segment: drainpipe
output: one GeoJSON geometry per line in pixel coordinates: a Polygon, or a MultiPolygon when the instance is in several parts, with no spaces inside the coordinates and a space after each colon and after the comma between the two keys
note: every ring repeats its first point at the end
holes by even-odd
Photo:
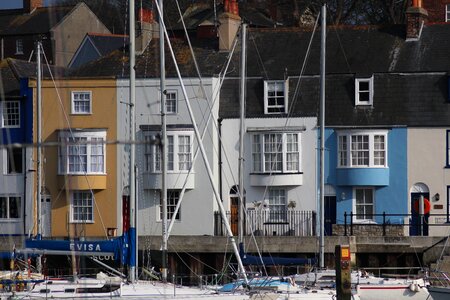
{"type": "Polygon", "coordinates": [[[223,118],[219,118],[218,121],[218,134],[219,132],[218,141],[219,149],[218,153],[219,165],[219,187],[222,203],[223,201],[223,193],[222,174],[222,163],[223,165],[222,158],[222,144],[221,139],[222,133],[221,135],[222,129],[221,130],[223,118]]]}

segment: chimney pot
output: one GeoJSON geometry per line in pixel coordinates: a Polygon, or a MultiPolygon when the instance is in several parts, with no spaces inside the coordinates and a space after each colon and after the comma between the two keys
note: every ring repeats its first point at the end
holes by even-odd
{"type": "Polygon", "coordinates": [[[23,8],[25,12],[29,13],[34,10],[34,9],[39,8],[43,6],[43,0],[23,0],[23,8]]]}

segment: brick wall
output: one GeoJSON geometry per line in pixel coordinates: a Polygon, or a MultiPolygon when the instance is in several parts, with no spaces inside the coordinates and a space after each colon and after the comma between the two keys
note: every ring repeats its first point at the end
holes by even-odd
{"type": "Polygon", "coordinates": [[[422,0],[422,5],[428,12],[428,22],[445,22],[445,18],[446,4],[450,4],[450,0],[422,0]]]}

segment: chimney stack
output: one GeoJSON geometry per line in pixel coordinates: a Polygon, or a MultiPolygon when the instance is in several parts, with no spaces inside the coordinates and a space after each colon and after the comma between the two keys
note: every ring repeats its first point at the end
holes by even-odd
{"type": "Polygon", "coordinates": [[[27,13],[29,13],[33,11],[34,9],[39,8],[43,6],[43,0],[23,0],[23,10],[27,13]]]}
{"type": "Polygon", "coordinates": [[[228,51],[231,50],[232,45],[235,38],[238,30],[241,23],[241,19],[239,15],[238,3],[234,0],[224,0],[224,12],[219,17],[219,23],[220,25],[218,30],[219,38],[219,50],[224,50],[228,51]]]}
{"type": "Polygon", "coordinates": [[[157,38],[159,35],[159,24],[155,22],[153,10],[149,9],[141,8],[138,12],[138,32],[136,40],[136,52],[141,53],[144,51],[152,39],[153,38],[157,38]]]}
{"type": "Polygon", "coordinates": [[[406,26],[407,24],[406,33],[406,40],[415,40],[419,39],[423,25],[426,21],[428,17],[428,11],[422,7],[422,0],[412,0],[412,6],[407,9],[406,14],[406,26]]]}

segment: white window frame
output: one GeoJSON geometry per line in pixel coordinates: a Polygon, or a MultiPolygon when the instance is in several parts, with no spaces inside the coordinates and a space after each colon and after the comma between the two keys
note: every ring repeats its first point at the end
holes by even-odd
{"type": "Polygon", "coordinates": [[[5,210],[6,208],[6,216],[4,219],[0,214],[0,222],[3,221],[9,221],[20,220],[22,217],[22,209],[23,205],[22,200],[23,199],[22,196],[18,195],[12,195],[6,194],[8,195],[0,194],[0,198],[4,198],[6,199],[6,203],[4,203],[1,201],[0,200],[0,205],[6,205],[5,210]],[[14,217],[14,218],[11,217],[10,200],[12,198],[19,198],[19,205],[17,213],[18,213],[18,217],[14,217]]]}
{"type": "Polygon", "coordinates": [[[445,22],[450,22],[450,4],[446,4],[446,11],[445,18],[445,22]]]}
{"type": "Polygon", "coordinates": [[[337,160],[338,168],[388,168],[388,130],[383,130],[381,131],[344,131],[338,132],[337,139],[338,143],[337,160]],[[353,156],[356,151],[360,152],[364,150],[360,149],[356,149],[352,148],[352,137],[356,136],[368,136],[368,164],[354,164],[353,156]],[[384,152],[384,164],[375,164],[376,160],[375,156],[376,152],[384,152]],[[384,139],[384,150],[377,149],[376,137],[381,135],[384,139]],[[346,147],[341,144],[343,140],[346,140],[346,147]],[[346,165],[342,164],[346,161],[346,165]],[[347,137],[344,139],[343,137],[347,137]]]}
{"type": "MultiPolygon", "coordinates": [[[[95,197],[92,191],[79,190],[75,190],[70,193],[70,222],[73,223],[87,223],[91,224],[94,223],[94,205],[95,197]],[[91,218],[89,219],[84,220],[80,219],[75,219],[74,215],[76,211],[75,204],[74,205],[75,197],[76,195],[80,195],[83,197],[81,198],[80,199],[82,204],[76,206],[80,209],[85,210],[89,210],[87,213],[91,215],[91,218]],[[88,200],[90,205],[84,205],[86,204],[88,200]],[[86,196],[87,198],[84,197],[86,196]]],[[[85,214],[86,214],[86,212],[82,212],[80,213],[85,214]]]]}
{"type": "Polygon", "coordinates": [[[270,220],[273,221],[285,221],[287,216],[287,193],[286,189],[282,188],[278,188],[270,187],[268,191],[268,204],[270,220]]]}
{"type": "Polygon", "coordinates": [[[20,128],[21,117],[20,114],[20,101],[3,100],[5,101],[0,101],[0,112],[1,124],[0,124],[2,128],[20,128]],[[13,123],[11,124],[6,124],[8,123],[13,123]]]}
{"type": "Polygon", "coordinates": [[[375,214],[375,202],[376,204],[375,195],[375,189],[372,187],[364,187],[360,186],[362,187],[354,187],[353,190],[353,204],[352,202],[354,216],[353,217],[353,222],[356,223],[375,223],[375,218],[374,216],[368,217],[366,215],[367,211],[367,207],[370,206],[372,207],[372,214],[375,214]],[[371,191],[372,201],[371,203],[365,202],[362,204],[357,204],[357,190],[370,191],[371,191]],[[358,213],[357,206],[363,206],[363,216],[357,215],[358,213]]]}
{"type": "Polygon", "coordinates": [[[252,152],[252,173],[297,173],[301,172],[301,134],[298,132],[262,132],[251,134],[252,152]],[[288,135],[297,136],[297,151],[288,151],[288,135]],[[281,168],[279,169],[273,165],[273,160],[270,168],[266,166],[266,162],[268,162],[268,155],[273,154],[275,157],[275,162],[279,162],[278,157],[281,152],[281,168]],[[267,139],[270,139],[272,135],[281,135],[280,144],[267,143],[267,139]],[[289,155],[293,155],[297,157],[296,162],[295,160],[287,162],[289,155]],[[297,168],[293,167],[290,171],[288,166],[293,166],[292,163],[297,163],[297,168]],[[275,151],[266,152],[272,148],[276,146],[275,151]]]}
{"type": "Polygon", "coordinates": [[[447,130],[446,133],[446,167],[449,168],[450,166],[450,130],[447,130]]]}
{"type": "Polygon", "coordinates": [[[288,81],[284,80],[268,80],[264,82],[264,114],[282,114],[288,112],[288,81]],[[281,96],[273,96],[276,98],[283,98],[283,105],[278,104],[274,105],[269,104],[269,92],[275,89],[275,94],[278,90],[277,89],[278,86],[283,86],[283,91],[282,89],[283,95],[281,96]],[[273,85],[276,88],[272,88],[273,85]],[[276,111],[270,111],[274,109],[276,111]]]}
{"type": "MultiPolygon", "coordinates": [[[[193,168],[193,150],[194,132],[191,130],[181,130],[177,131],[167,131],[167,138],[168,139],[167,146],[168,146],[167,153],[167,169],[168,173],[185,173],[189,172],[189,168],[193,168]],[[181,143],[184,137],[188,137],[190,144],[185,146],[181,143]]],[[[161,165],[160,161],[161,155],[161,149],[159,143],[151,143],[155,138],[159,138],[159,132],[147,132],[145,135],[145,148],[144,152],[145,160],[145,171],[149,173],[161,173],[161,165]]]]}
{"type": "Polygon", "coordinates": [[[177,90],[166,90],[166,95],[165,93],[166,99],[166,114],[177,114],[178,110],[178,94],[177,90]],[[173,105],[169,105],[169,102],[173,102],[173,105]],[[168,109],[170,108],[174,107],[173,108],[175,109],[168,109]]]}
{"type": "MultiPolygon", "coordinates": [[[[167,190],[167,220],[171,220],[172,217],[175,210],[176,206],[180,199],[180,190],[167,190]]],[[[162,207],[161,202],[159,206],[158,204],[158,221],[162,221],[162,207]]],[[[175,219],[176,223],[181,221],[181,205],[180,208],[175,219]]]]}
{"type": "Polygon", "coordinates": [[[23,43],[23,39],[16,39],[16,50],[15,54],[17,55],[20,54],[24,54],[23,43]]]}
{"type": "Polygon", "coordinates": [[[3,163],[4,161],[3,168],[4,172],[2,172],[6,175],[10,175],[23,174],[24,166],[24,148],[5,147],[3,152],[3,163]],[[20,167],[21,167],[19,171],[17,171],[17,167],[13,166],[15,171],[12,170],[11,161],[10,155],[13,155],[13,161],[15,161],[14,156],[14,152],[20,150],[20,159],[21,159],[20,163],[20,167]]]}
{"type": "Polygon", "coordinates": [[[77,115],[85,115],[92,114],[92,91],[72,91],[71,94],[71,113],[77,115]],[[89,107],[89,111],[84,111],[79,109],[76,104],[77,100],[79,102],[87,102],[89,107]],[[78,96],[83,95],[85,95],[83,96],[89,95],[89,99],[88,100],[82,99],[84,100],[76,99],[75,99],[78,94],[78,96]]]}
{"type": "Polygon", "coordinates": [[[60,131],[59,138],[60,145],[58,149],[58,171],[60,175],[73,175],[96,174],[102,175],[106,174],[106,131],[82,131],[78,132],[60,131]],[[77,152],[80,157],[75,160],[80,160],[82,156],[86,156],[86,170],[71,170],[71,163],[73,163],[70,158],[75,156],[78,154],[70,155],[73,151],[77,152]],[[73,139],[78,140],[83,139],[81,143],[77,144],[74,144],[73,139]],[[99,158],[100,156],[103,160],[102,165],[94,158],[99,158]],[[93,167],[100,164],[100,170],[93,167]],[[101,154],[97,153],[100,149],[103,153],[101,154]],[[85,151],[81,152],[81,151],[85,146],[85,151]]]}
{"type": "Polygon", "coordinates": [[[374,88],[373,89],[374,83],[374,79],[372,75],[370,78],[355,78],[355,105],[358,106],[372,106],[373,104],[374,88]],[[362,100],[361,97],[361,93],[368,93],[368,100],[362,100]],[[366,89],[361,89],[361,83],[368,83],[368,88],[366,89]]]}

